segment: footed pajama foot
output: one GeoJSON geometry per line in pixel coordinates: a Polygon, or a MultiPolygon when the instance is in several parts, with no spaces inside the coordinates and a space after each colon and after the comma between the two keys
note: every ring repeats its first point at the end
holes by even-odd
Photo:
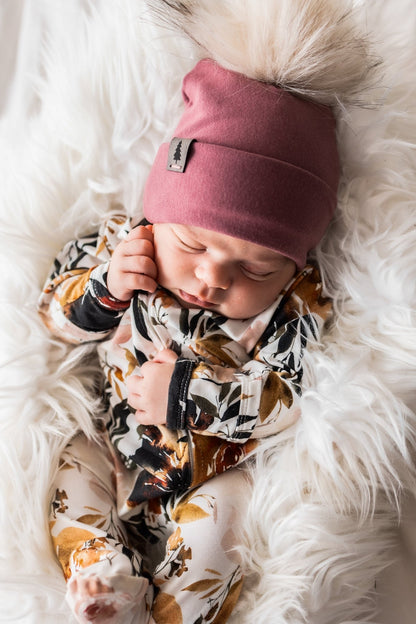
{"type": "Polygon", "coordinates": [[[69,580],[67,588],[67,600],[79,624],[147,624],[149,620],[149,613],[146,603],[146,593],[148,589],[148,581],[141,577],[132,577],[121,575],[103,579],[96,575],[77,574],[69,580]]]}

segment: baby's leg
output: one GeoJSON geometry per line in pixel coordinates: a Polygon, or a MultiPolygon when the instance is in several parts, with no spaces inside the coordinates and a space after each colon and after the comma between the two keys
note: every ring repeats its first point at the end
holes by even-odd
{"type": "Polygon", "coordinates": [[[114,469],[111,457],[106,447],[93,443],[89,443],[83,435],[78,435],[64,451],[54,485],[56,489],[51,511],[50,526],[55,550],[67,581],[67,600],[74,614],[79,622],[115,623],[148,622],[150,615],[148,605],[152,597],[148,581],[141,575],[141,561],[129,548],[124,526],[117,517],[114,484],[114,469]]]}
{"type": "Polygon", "coordinates": [[[176,497],[171,497],[167,509],[171,517],[173,530],[168,540],[165,559],[157,568],[154,574],[154,584],[159,590],[153,603],[152,614],[156,624],[171,624],[171,622],[183,622],[187,624],[219,622],[226,623],[237,601],[242,586],[243,576],[238,555],[233,549],[239,542],[239,529],[245,510],[250,490],[248,478],[241,469],[232,469],[227,472],[215,477],[191,491],[176,497]]]}

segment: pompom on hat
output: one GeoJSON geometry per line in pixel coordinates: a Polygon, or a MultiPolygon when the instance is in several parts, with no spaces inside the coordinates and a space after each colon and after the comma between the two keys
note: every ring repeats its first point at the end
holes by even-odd
{"type": "Polygon", "coordinates": [[[170,144],[164,142],[159,149],[146,184],[144,196],[144,215],[151,223],[175,223],[201,227],[252,242],[274,250],[293,260],[300,270],[305,265],[308,252],[320,241],[330,221],[336,205],[340,166],[337,147],[335,119],[331,107],[302,99],[277,86],[259,81],[223,67],[210,59],[203,59],[184,77],[182,92],[185,109],[170,144]]]}

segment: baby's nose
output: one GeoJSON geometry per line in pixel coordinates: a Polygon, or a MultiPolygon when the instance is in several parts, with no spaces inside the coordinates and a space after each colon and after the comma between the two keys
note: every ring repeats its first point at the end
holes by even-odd
{"type": "Polygon", "coordinates": [[[218,263],[209,262],[198,265],[195,271],[195,274],[197,278],[210,288],[216,288],[226,290],[231,285],[231,275],[229,270],[224,266],[218,263]]]}

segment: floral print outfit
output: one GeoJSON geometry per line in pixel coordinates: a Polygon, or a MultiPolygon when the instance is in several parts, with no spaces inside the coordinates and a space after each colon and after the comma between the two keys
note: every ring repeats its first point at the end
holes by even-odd
{"type": "Polygon", "coordinates": [[[97,567],[108,568],[103,575],[134,578],[130,603],[137,602],[141,621],[197,623],[225,622],[241,590],[242,574],[236,557],[229,548],[238,538],[229,536],[230,518],[241,516],[248,486],[244,472],[237,468],[255,448],[259,438],[275,434],[296,421],[300,414],[298,404],[302,374],[302,358],[309,339],[316,339],[330,311],[330,303],[322,297],[319,270],[309,265],[292,279],[273,304],[256,317],[245,320],[228,319],[208,310],[182,308],[172,295],[160,287],[153,293],[138,292],[128,304],[111,297],[106,282],[109,260],[116,245],[129,232],[132,223],[123,217],[112,217],[95,234],[68,243],[58,257],[40,299],[39,308],[46,324],[55,334],[72,343],[98,341],[97,349],[106,380],[105,396],[108,403],[108,419],[102,448],[85,452],[86,439],[79,435],[67,449],[58,475],[51,522],[53,540],[69,586],[76,574],[89,574],[97,567]],[[127,402],[126,379],[163,348],[172,349],[178,356],[169,390],[169,402],[166,425],[139,426],[127,402]],[[107,561],[120,560],[120,573],[107,561]],[[74,527],[81,532],[74,540],[74,527]],[[103,455],[98,462],[91,457],[103,455]]]}

